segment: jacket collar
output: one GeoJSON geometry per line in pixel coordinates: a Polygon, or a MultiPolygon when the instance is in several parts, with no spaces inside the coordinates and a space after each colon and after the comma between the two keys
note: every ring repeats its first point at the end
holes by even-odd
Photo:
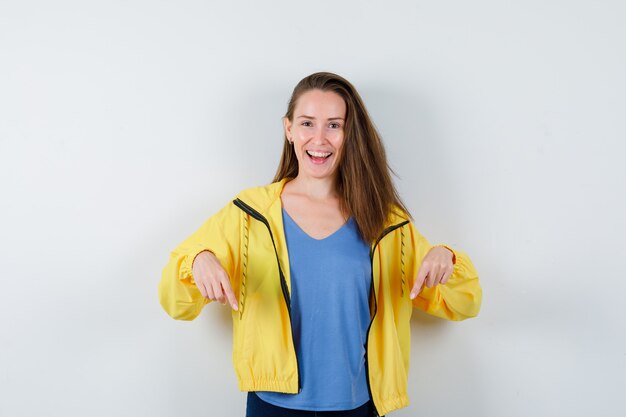
{"type": "MultiPolygon", "coordinates": [[[[237,197],[263,215],[270,223],[273,230],[283,230],[282,217],[282,201],[280,197],[285,184],[293,178],[287,177],[278,181],[262,186],[249,188],[240,192],[237,197]]],[[[383,229],[392,227],[409,219],[405,212],[398,207],[389,214],[383,229]]]]}

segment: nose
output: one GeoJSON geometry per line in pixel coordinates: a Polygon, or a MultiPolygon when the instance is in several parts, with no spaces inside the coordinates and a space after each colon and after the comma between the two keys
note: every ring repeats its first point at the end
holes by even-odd
{"type": "Polygon", "coordinates": [[[326,141],[326,131],[323,126],[319,126],[315,129],[314,133],[313,138],[312,138],[315,143],[321,143],[326,141]]]}

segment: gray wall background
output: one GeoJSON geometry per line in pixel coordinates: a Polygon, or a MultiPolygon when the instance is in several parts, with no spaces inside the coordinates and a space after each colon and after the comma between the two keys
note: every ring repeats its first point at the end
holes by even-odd
{"type": "Polygon", "coordinates": [[[617,1],[361,1],[274,2],[130,1],[0,1],[0,184],[2,189],[0,255],[0,416],[244,416],[246,393],[239,392],[231,362],[231,323],[228,308],[213,303],[193,322],[175,322],[159,308],[156,286],[170,250],[243,188],[268,183],[275,172],[282,143],[281,119],[293,86],[303,77],[320,69],[340,73],[356,85],[384,138],[397,185],[417,220],[416,227],[433,242],[451,245],[469,254],[481,277],[485,299],[479,318],[451,323],[415,311],[412,320],[411,405],[392,414],[396,416],[624,416],[626,378],[624,200],[626,5],[617,1]]]}

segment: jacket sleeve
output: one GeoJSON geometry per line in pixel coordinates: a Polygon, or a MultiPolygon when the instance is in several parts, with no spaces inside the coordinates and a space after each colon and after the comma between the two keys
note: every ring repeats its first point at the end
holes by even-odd
{"type": "Polygon", "coordinates": [[[239,244],[241,212],[231,201],[209,218],[195,231],[170,252],[169,259],[162,271],[161,278],[158,287],[159,302],[168,315],[177,320],[192,320],[198,316],[203,307],[211,301],[204,298],[195,283],[192,273],[192,267],[195,257],[204,250],[208,250],[214,253],[229,277],[234,291],[235,289],[234,280],[238,279],[236,275],[239,258],[239,244]]]}
{"type": "Polygon", "coordinates": [[[422,261],[430,249],[434,246],[445,246],[453,252],[454,265],[453,272],[445,284],[439,284],[431,288],[424,286],[419,294],[412,300],[413,306],[431,315],[449,320],[458,321],[477,316],[481,307],[482,297],[482,289],[479,282],[479,278],[473,264],[467,254],[449,247],[448,245],[431,245],[425,237],[410,222],[411,238],[414,249],[415,262],[410,263],[415,267],[411,271],[411,289],[415,281],[422,261]]]}

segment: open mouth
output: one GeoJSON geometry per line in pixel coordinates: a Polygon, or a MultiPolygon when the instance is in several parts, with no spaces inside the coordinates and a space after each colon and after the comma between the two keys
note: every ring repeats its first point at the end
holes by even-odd
{"type": "Polygon", "coordinates": [[[310,159],[311,159],[313,163],[320,164],[325,162],[332,154],[331,152],[319,152],[311,151],[307,150],[306,152],[310,159]]]}

